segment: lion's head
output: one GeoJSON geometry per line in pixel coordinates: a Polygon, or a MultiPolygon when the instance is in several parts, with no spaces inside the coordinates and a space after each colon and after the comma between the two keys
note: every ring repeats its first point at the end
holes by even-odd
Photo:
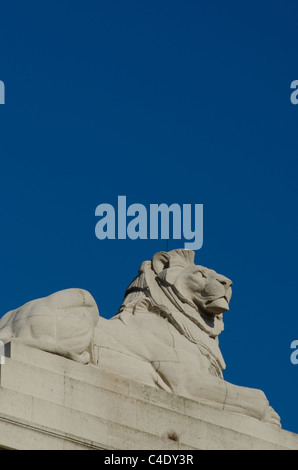
{"type": "Polygon", "coordinates": [[[213,270],[194,264],[194,252],[189,250],[174,250],[170,252],[161,252],[156,254],[153,258],[152,263],[159,282],[167,284],[173,288],[180,299],[187,303],[197,307],[201,314],[212,316],[220,314],[229,310],[229,304],[232,293],[231,287],[233,282],[224,276],[217,273],[213,270]]]}
{"type": "Polygon", "coordinates": [[[127,308],[134,309],[145,299],[149,302],[151,306],[168,315],[172,316],[177,312],[181,313],[195,323],[211,337],[216,337],[223,329],[222,313],[228,311],[232,292],[231,288],[232,282],[227,278],[210,269],[194,264],[195,253],[191,250],[177,249],[169,252],[160,252],[155,254],[151,261],[142,262],[138,275],[126,290],[125,297],[121,307],[119,313],[127,308]]]}

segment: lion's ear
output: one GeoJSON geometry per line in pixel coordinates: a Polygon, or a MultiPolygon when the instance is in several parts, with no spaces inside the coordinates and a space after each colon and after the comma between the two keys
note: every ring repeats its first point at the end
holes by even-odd
{"type": "Polygon", "coordinates": [[[155,254],[152,259],[152,266],[154,271],[157,275],[159,274],[165,269],[169,267],[169,261],[170,257],[168,253],[166,252],[159,252],[155,254]]]}
{"type": "Polygon", "coordinates": [[[155,254],[152,260],[152,266],[154,270],[157,275],[161,273],[162,271],[171,267],[179,267],[184,268],[188,266],[193,266],[194,262],[195,252],[191,250],[180,249],[176,249],[169,252],[159,252],[155,254]]]}

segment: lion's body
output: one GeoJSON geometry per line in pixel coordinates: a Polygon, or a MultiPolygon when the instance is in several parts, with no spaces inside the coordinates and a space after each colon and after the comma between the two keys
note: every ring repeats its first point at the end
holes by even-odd
{"type": "Polygon", "coordinates": [[[214,271],[194,264],[194,252],[187,250],[174,250],[168,253],[157,253],[152,260],[142,263],[138,275],[129,286],[117,315],[109,320],[99,317],[97,305],[91,294],[81,289],[68,289],[28,303],[21,307],[6,314],[0,321],[0,340],[4,342],[15,340],[86,364],[90,362],[99,368],[141,383],[196,400],[205,401],[238,413],[243,413],[279,426],[279,418],[269,405],[263,392],[230,384],[223,380],[222,375],[225,365],[218,344],[218,337],[223,329],[222,313],[228,310],[231,297],[231,281],[214,271]]]}
{"type": "MultiPolygon", "coordinates": [[[[111,320],[100,319],[95,329],[94,344],[96,361],[98,366],[114,374],[126,377],[181,395],[196,397],[189,389],[190,384],[199,379],[201,373],[217,375],[216,370],[212,365],[207,350],[208,345],[206,343],[205,355],[197,344],[191,342],[184,336],[180,334],[177,330],[166,318],[148,311],[134,316],[125,324],[119,316],[111,320]]],[[[211,343],[216,340],[208,338],[211,343]]]]}

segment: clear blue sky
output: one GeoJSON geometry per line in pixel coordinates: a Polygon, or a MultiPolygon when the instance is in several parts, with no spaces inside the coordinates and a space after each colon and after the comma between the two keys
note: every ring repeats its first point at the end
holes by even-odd
{"type": "MultiPolygon", "coordinates": [[[[0,315],[31,300],[71,286],[88,289],[97,301],[102,316],[111,317],[120,304],[126,287],[135,275],[141,262],[166,247],[164,241],[98,240],[95,236],[95,207],[101,203],[115,204],[118,195],[126,195],[129,203],[204,203],[204,246],[196,253],[196,262],[212,268],[232,279],[234,286],[230,312],[225,315],[225,329],[219,340],[227,365],[225,377],[229,382],[263,389],[281,418],[284,428],[298,433],[298,411],[297,407],[298,367],[290,363],[290,343],[298,337],[297,277],[297,207],[298,107],[290,103],[290,83],[298,78],[298,6],[297,2],[269,1],[139,1],[135,0],[83,1],[71,0],[2,2],[0,12],[0,79],[6,84],[6,104],[0,107],[0,182],[1,250],[0,315]]],[[[169,249],[181,247],[182,243],[170,240],[169,249]]]]}

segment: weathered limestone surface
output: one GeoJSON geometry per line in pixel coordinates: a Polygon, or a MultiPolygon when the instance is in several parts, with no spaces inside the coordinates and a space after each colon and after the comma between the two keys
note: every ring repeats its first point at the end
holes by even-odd
{"type": "Polygon", "coordinates": [[[219,346],[218,337],[223,329],[223,313],[228,311],[232,292],[231,287],[232,283],[228,278],[202,266],[194,265],[195,252],[188,250],[178,249],[170,252],[157,252],[151,260],[142,262],[137,276],[127,288],[121,307],[113,318],[108,320],[99,316],[97,304],[89,292],[81,289],[69,289],[55,293],[47,297],[29,302],[21,307],[9,312],[0,319],[0,340],[4,343],[14,340],[86,364],[90,363],[114,374],[191,399],[209,402],[227,410],[257,418],[261,421],[280,427],[280,418],[271,407],[263,391],[228,383],[223,380],[224,361],[219,346]]]}
{"type": "Polygon", "coordinates": [[[0,366],[0,447],[12,449],[85,449],[129,450],[142,449],[156,450],[235,449],[298,449],[298,436],[294,434],[254,418],[225,410],[220,407],[196,401],[124,378],[110,374],[92,364],[84,365],[60,356],[29,347],[17,342],[10,342],[5,349],[5,363],[0,366]],[[179,436],[179,443],[169,439],[168,435],[174,432],[179,436]]]}
{"type": "Polygon", "coordinates": [[[194,251],[178,249],[173,251],[156,253],[151,260],[143,262],[136,277],[127,288],[122,304],[114,317],[108,320],[99,316],[98,306],[90,293],[81,289],[68,289],[30,302],[4,315],[0,320],[0,346],[5,344],[5,364],[1,364],[0,413],[0,446],[10,448],[65,448],[132,449],[180,449],[297,448],[297,436],[281,430],[280,417],[271,407],[263,391],[228,383],[223,376],[225,365],[219,346],[219,336],[223,329],[223,314],[228,311],[232,293],[230,279],[210,269],[194,264],[194,251]],[[170,434],[180,436],[179,442],[169,439],[170,434]]]}

